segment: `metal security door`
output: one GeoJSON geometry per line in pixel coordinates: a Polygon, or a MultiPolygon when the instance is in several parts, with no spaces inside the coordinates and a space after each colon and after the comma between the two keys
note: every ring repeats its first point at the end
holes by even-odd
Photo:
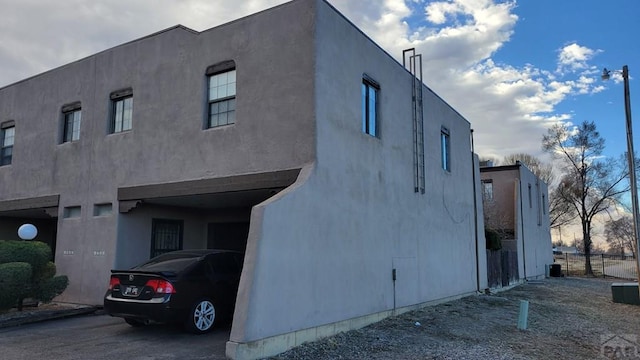
{"type": "Polygon", "coordinates": [[[181,250],[183,245],[183,220],[152,219],[152,225],[151,257],[151,258],[170,251],[181,250]]]}

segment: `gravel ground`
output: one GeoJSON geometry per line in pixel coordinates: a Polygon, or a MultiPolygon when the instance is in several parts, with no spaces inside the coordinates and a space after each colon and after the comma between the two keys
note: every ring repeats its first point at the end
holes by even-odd
{"type": "Polygon", "coordinates": [[[640,359],[640,346],[637,340],[640,336],[640,306],[613,303],[610,286],[615,280],[576,278],[551,278],[540,281],[530,282],[496,294],[473,296],[403,314],[366,327],[300,346],[270,359],[277,360],[366,359],[605,359],[640,359]],[[517,325],[520,300],[529,300],[528,330],[518,330],[517,325]],[[614,346],[621,342],[626,342],[626,357],[621,353],[612,353],[612,349],[625,350],[614,346]]]}

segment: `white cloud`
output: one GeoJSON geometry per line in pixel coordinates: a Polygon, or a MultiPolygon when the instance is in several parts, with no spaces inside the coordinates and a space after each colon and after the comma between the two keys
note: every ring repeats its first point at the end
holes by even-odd
{"type": "MultiPolygon", "coordinates": [[[[471,0],[443,0],[437,1],[409,0],[328,0],[382,47],[401,62],[402,50],[413,47],[423,55],[424,81],[472,123],[476,140],[476,150],[483,155],[499,158],[509,153],[520,152],[540,154],[540,138],[552,122],[571,120],[571,114],[557,113],[556,106],[568,97],[602,91],[603,87],[593,82],[595,68],[588,63],[599,52],[573,42],[559,50],[557,69],[541,69],[533,65],[518,67],[495,63],[492,58],[511,37],[518,20],[515,1],[471,0]]],[[[158,0],[151,3],[141,0],[118,1],[96,0],[63,0],[56,2],[0,0],[3,16],[0,28],[0,87],[13,82],[105,49],[158,31],[179,24],[201,31],[223,23],[285,2],[285,0],[158,0]]]]}
{"type": "Polygon", "coordinates": [[[167,0],[157,0],[152,3],[141,0],[122,1],[92,0],[64,0],[53,2],[45,2],[38,0],[0,0],[2,15],[0,27],[0,87],[13,82],[76,60],[111,47],[136,39],[179,24],[201,31],[284,2],[286,0],[256,0],[244,1],[222,0],[185,0],[181,1],[167,0]]]}
{"type": "Polygon", "coordinates": [[[559,50],[558,61],[558,67],[557,72],[561,73],[570,72],[576,72],[574,71],[589,69],[587,62],[597,54],[601,52],[601,50],[594,50],[587,47],[581,46],[576,43],[572,43],[559,50]]]}
{"type": "MultiPolygon", "coordinates": [[[[412,12],[408,15],[405,7],[394,8],[387,6],[369,12],[367,24],[361,24],[358,19],[351,19],[385,49],[397,58],[401,57],[403,49],[413,47],[423,55],[425,82],[471,122],[476,140],[476,150],[483,155],[496,158],[515,152],[525,152],[541,155],[541,138],[551,123],[571,120],[572,113],[563,114],[556,111],[557,105],[571,96],[596,93],[604,89],[593,81],[594,68],[588,63],[599,51],[575,44],[565,46],[562,58],[558,59],[559,67],[581,72],[574,78],[568,78],[563,74],[529,65],[517,68],[506,64],[496,64],[491,58],[510,39],[519,18],[514,14],[515,2],[509,1],[497,3],[490,0],[449,0],[428,2],[423,9],[409,1],[405,2],[412,12]],[[410,16],[414,17],[421,12],[424,17],[422,23],[412,28],[403,20],[410,16]]],[[[349,17],[353,16],[340,6],[348,0],[333,1],[349,17]]]]}

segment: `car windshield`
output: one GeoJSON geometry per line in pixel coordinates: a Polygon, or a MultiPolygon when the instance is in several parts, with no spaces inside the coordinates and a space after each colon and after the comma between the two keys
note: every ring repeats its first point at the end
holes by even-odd
{"type": "Polygon", "coordinates": [[[162,272],[179,272],[190,266],[198,261],[200,257],[192,254],[165,254],[157,257],[141,265],[135,267],[132,269],[138,270],[162,272]]]}

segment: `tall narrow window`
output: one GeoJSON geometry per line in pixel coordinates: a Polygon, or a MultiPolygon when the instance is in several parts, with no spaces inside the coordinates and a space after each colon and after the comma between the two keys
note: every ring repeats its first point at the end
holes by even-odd
{"type": "Polygon", "coordinates": [[[236,109],[236,75],[235,62],[231,61],[227,61],[209,67],[207,70],[208,94],[208,117],[206,127],[210,128],[234,124],[236,119],[235,113],[236,109]]]}
{"type": "Polygon", "coordinates": [[[12,161],[13,146],[14,144],[15,130],[14,121],[9,122],[5,123],[0,127],[0,166],[6,165],[10,165],[12,161]]]}
{"type": "Polygon", "coordinates": [[[79,140],[80,136],[81,112],[80,103],[75,103],[70,105],[64,106],[62,109],[64,119],[63,122],[63,133],[62,142],[68,142],[75,141],[79,140]]]}
{"type": "Polygon", "coordinates": [[[489,179],[485,180],[481,180],[483,201],[489,201],[487,202],[493,201],[493,186],[492,179],[489,179]]]}
{"type": "Polygon", "coordinates": [[[167,252],[178,250],[182,250],[183,234],[183,220],[178,220],[152,219],[152,228],[151,255],[152,258],[167,252]]]}
{"type": "Polygon", "coordinates": [[[532,208],[532,187],[530,183],[528,185],[528,193],[529,207],[532,208]]]}
{"type": "Polygon", "coordinates": [[[451,171],[450,148],[450,134],[447,128],[441,127],[441,164],[443,169],[449,172],[451,171]]]}
{"type": "Polygon", "coordinates": [[[365,75],[363,78],[362,87],[362,131],[367,134],[376,137],[378,136],[378,93],[380,89],[379,84],[372,79],[365,75]]]}
{"type": "Polygon", "coordinates": [[[112,103],[110,131],[112,133],[117,133],[133,129],[132,128],[133,96],[132,89],[127,89],[118,91],[111,94],[111,101],[112,103]]]}
{"type": "Polygon", "coordinates": [[[538,226],[541,226],[542,220],[542,213],[541,198],[539,180],[536,180],[536,185],[535,183],[536,189],[536,196],[537,208],[538,226]]]}

